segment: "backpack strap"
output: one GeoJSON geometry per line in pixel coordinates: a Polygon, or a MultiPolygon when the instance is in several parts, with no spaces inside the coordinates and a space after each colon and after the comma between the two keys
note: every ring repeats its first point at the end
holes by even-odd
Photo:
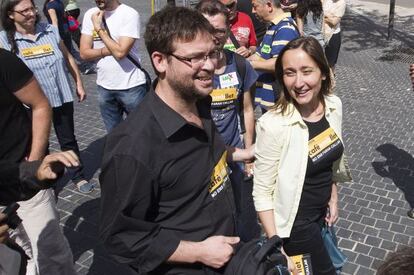
{"type": "MultiPolygon", "coordinates": [[[[240,55],[236,53],[233,53],[235,60],[237,70],[243,81],[243,83],[246,76],[246,59],[240,55]]],[[[238,113],[240,118],[240,122],[241,134],[245,134],[246,130],[244,118],[244,110],[243,112],[244,106],[244,90],[243,93],[240,98],[237,102],[238,113]]]]}
{"type": "Polygon", "coordinates": [[[269,251],[274,250],[276,247],[279,251],[283,243],[281,238],[278,236],[276,235],[266,240],[260,249],[254,256],[257,261],[258,261],[262,260],[265,256],[269,254],[269,251]]]}
{"type": "Polygon", "coordinates": [[[234,35],[231,30],[229,30],[230,34],[229,33],[229,37],[236,49],[240,48],[240,43],[239,43],[234,35]]]}

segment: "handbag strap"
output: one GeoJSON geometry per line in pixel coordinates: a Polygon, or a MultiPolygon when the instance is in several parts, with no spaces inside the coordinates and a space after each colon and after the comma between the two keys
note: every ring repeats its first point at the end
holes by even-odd
{"type": "MultiPolygon", "coordinates": [[[[143,69],[139,63],[138,61],[137,61],[128,53],[126,57],[139,69],[143,71],[143,69]]],[[[112,38],[111,33],[104,17],[102,17],[102,22],[106,31],[111,39],[113,39],[113,36],[112,38]]]]}

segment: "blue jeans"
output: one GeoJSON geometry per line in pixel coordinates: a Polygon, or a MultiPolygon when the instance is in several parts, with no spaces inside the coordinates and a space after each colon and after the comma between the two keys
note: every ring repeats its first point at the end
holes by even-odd
{"type": "Polygon", "coordinates": [[[243,242],[247,242],[255,238],[260,237],[260,227],[257,221],[257,214],[254,206],[253,199],[252,195],[253,183],[252,179],[248,180],[245,180],[244,173],[244,164],[239,162],[230,162],[228,164],[233,173],[230,174],[230,178],[234,196],[236,208],[236,227],[237,233],[243,242]]]}
{"type": "Polygon", "coordinates": [[[97,87],[99,99],[99,105],[102,118],[106,128],[107,132],[109,132],[120,123],[123,119],[124,114],[127,115],[138,106],[138,105],[143,99],[147,92],[144,84],[124,90],[109,90],[102,87],[98,85],[97,87]]]}

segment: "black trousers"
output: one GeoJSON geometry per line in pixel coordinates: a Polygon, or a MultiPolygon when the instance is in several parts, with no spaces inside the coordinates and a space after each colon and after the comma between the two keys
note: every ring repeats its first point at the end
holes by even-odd
{"type": "MultiPolygon", "coordinates": [[[[52,108],[53,112],[53,124],[60,147],[62,151],[73,150],[80,160],[80,153],[77,141],[74,132],[74,111],[73,102],[68,102],[59,107],[52,108]]],[[[79,181],[84,179],[82,164],[78,167],[69,169],[73,173],[72,180],[75,183],[79,182],[79,181]]]]}
{"type": "Polygon", "coordinates": [[[302,225],[293,227],[290,237],[285,239],[283,247],[286,253],[291,256],[309,253],[311,256],[311,260],[313,272],[314,275],[335,275],[336,272],[322,239],[321,234],[322,225],[324,221],[324,214],[323,217],[317,221],[306,223],[302,225]]]}
{"type": "Polygon", "coordinates": [[[336,34],[333,34],[328,44],[325,48],[325,54],[329,64],[332,67],[336,65],[338,58],[341,45],[341,32],[340,32],[336,34]]]}

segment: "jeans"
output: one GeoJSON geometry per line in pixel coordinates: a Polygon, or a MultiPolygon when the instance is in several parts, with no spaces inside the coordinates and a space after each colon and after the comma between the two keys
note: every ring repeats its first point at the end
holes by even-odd
{"type": "MultiPolygon", "coordinates": [[[[60,147],[62,151],[73,150],[76,155],[80,158],[80,153],[77,141],[74,132],[74,111],[73,102],[68,102],[59,107],[52,108],[53,112],[53,124],[60,147]]],[[[79,167],[67,169],[73,173],[72,180],[73,184],[85,179],[84,178],[82,164],[79,167]]]]}
{"type": "Polygon", "coordinates": [[[228,164],[232,171],[230,177],[231,182],[234,196],[236,208],[236,224],[237,234],[243,242],[247,242],[251,240],[260,236],[260,227],[257,221],[257,214],[254,205],[252,196],[253,180],[245,180],[244,173],[244,163],[232,162],[228,164]]]}
{"type": "Polygon", "coordinates": [[[124,114],[128,115],[132,110],[134,110],[143,99],[147,92],[144,84],[128,89],[124,90],[110,90],[106,89],[101,86],[97,87],[99,98],[99,105],[102,118],[108,133],[120,123],[123,119],[124,114]]]}

